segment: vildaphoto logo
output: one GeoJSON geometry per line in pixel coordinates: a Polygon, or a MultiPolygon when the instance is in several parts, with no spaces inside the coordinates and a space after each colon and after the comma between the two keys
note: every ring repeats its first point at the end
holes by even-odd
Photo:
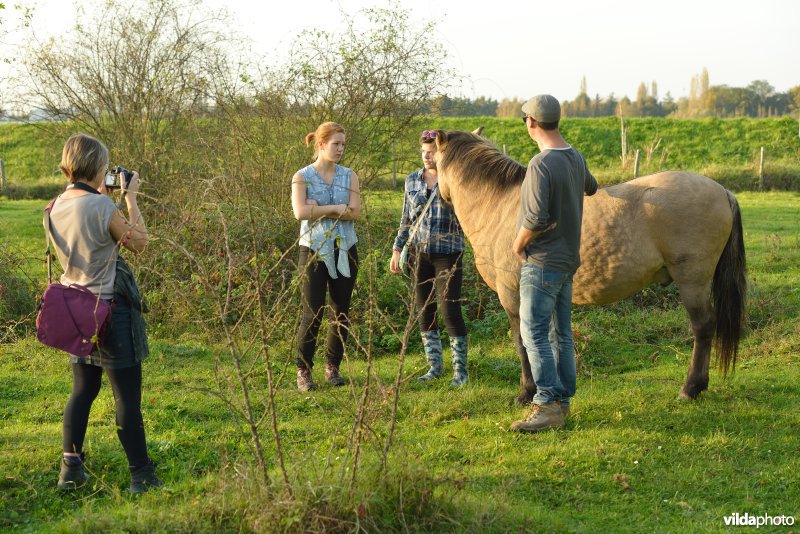
{"type": "Polygon", "coordinates": [[[758,528],[762,526],[792,526],[796,523],[794,516],[779,515],[775,516],[771,516],[766,514],[760,515],[752,515],[748,513],[741,514],[734,513],[724,517],[724,522],[726,526],[754,526],[758,528]]]}

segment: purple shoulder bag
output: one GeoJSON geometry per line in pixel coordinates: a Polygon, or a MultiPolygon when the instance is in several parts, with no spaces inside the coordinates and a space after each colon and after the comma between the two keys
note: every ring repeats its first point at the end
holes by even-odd
{"type": "Polygon", "coordinates": [[[87,357],[94,351],[110,318],[112,309],[110,304],[81,285],[75,284],[67,286],[52,282],[51,251],[50,246],[52,239],[50,220],[50,211],[55,202],[55,198],[45,209],[45,217],[48,243],[46,252],[49,284],[42,296],[36,321],[37,339],[42,343],[80,357],[87,357]]]}

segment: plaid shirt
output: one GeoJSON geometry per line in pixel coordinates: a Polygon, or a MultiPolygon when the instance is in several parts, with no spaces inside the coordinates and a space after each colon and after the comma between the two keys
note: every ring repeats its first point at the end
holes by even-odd
{"type": "MultiPolygon", "coordinates": [[[[464,249],[464,236],[463,231],[452,207],[445,204],[439,194],[438,184],[429,194],[436,195],[413,237],[412,242],[418,252],[446,254],[461,253],[464,249]]],[[[410,174],[406,178],[403,210],[399,229],[393,248],[400,251],[408,240],[411,228],[423,210],[429,198],[427,188],[423,176],[423,168],[418,171],[410,174]]]]}

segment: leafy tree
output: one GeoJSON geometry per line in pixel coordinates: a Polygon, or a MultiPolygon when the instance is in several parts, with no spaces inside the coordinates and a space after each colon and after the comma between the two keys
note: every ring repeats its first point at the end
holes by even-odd
{"type": "Polygon", "coordinates": [[[665,96],[664,100],[661,103],[662,111],[664,117],[674,112],[677,108],[677,104],[669,91],[668,91],[665,96]]]}
{"type": "Polygon", "coordinates": [[[522,114],[521,108],[524,103],[524,101],[515,97],[512,99],[504,98],[499,104],[496,111],[496,115],[499,117],[520,117],[522,114]]]}
{"type": "Polygon", "coordinates": [[[775,93],[774,87],[765,80],[755,80],[748,85],[747,88],[750,91],[762,102],[775,93]]]}
{"type": "Polygon", "coordinates": [[[757,117],[763,117],[767,115],[768,99],[773,96],[775,92],[774,87],[765,80],[755,80],[748,85],[746,89],[752,94],[753,99],[756,110],[755,112],[757,117]]]}
{"type": "Polygon", "coordinates": [[[789,89],[788,93],[790,97],[791,101],[790,106],[790,110],[794,112],[800,112],[800,84],[789,89]]]}
{"type": "Polygon", "coordinates": [[[616,112],[617,116],[626,118],[628,117],[635,116],[635,108],[633,104],[627,96],[625,96],[619,101],[616,112]]]}

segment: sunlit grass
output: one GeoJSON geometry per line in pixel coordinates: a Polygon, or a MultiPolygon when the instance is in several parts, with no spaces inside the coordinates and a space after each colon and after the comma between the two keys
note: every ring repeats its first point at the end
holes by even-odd
{"type": "MultiPolygon", "coordinates": [[[[425,370],[422,355],[415,344],[406,359],[389,474],[382,477],[371,454],[363,467],[365,475],[354,492],[348,485],[347,441],[353,424],[355,398],[366,378],[366,363],[360,359],[347,362],[342,369],[356,389],[325,387],[305,395],[294,390],[290,353],[276,346],[273,371],[289,370],[277,390],[278,422],[296,500],[285,500],[263,491],[253,470],[248,435],[213,392],[215,357],[225,358],[224,347],[200,343],[201,334],[172,338],[164,331],[152,343],[153,353],[145,363],[144,414],[150,448],[168,489],[136,498],[128,495],[125,458],[115,433],[113,396],[106,383],[92,409],[86,449],[93,483],[73,494],[61,495],[55,490],[63,408],[71,387],[66,357],[28,338],[0,346],[0,503],[0,528],[27,531],[137,531],[302,530],[312,518],[332,516],[345,531],[358,523],[382,531],[412,530],[490,532],[723,531],[723,516],[733,513],[796,514],[800,495],[795,476],[800,468],[796,447],[800,421],[796,407],[800,397],[800,259],[799,196],[792,193],[740,193],[749,271],[750,330],[742,343],[738,371],[725,379],[712,369],[710,387],[695,403],[678,399],[691,353],[691,331],[673,289],[656,289],[612,306],[575,309],[574,324],[580,361],[578,391],[566,430],[530,436],[506,431],[526,410],[513,404],[519,378],[517,358],[502,315],[473,320],[468,385],[455,391],[446,378],[424,386],[414,379],[425,370]],[[399,498],[404,498],[404,516],[394,513],[399,498]]],[[[12,202],[0,208],[1,227],[18,229],[13,246],[33,252],[41,238],[38,203],[12,202]]],[[[373,390],[376,404],[391,398],[390,389],[399,364],[397,353],[382,353],[373,361],[381,386],[373,390]]],[[[390,422],[380,418],[372,422],[375,435],[364,446],[381,447],[390,422]]],[[[274,448],[265,427],[264,432],[270,478],[279,480],[274,448]]],[[[258,371],[256,408],[263,407],[266,376],[258,371]]],[[[389,193],[372,201],[393,210],[399,201],[389,193]]]]}

